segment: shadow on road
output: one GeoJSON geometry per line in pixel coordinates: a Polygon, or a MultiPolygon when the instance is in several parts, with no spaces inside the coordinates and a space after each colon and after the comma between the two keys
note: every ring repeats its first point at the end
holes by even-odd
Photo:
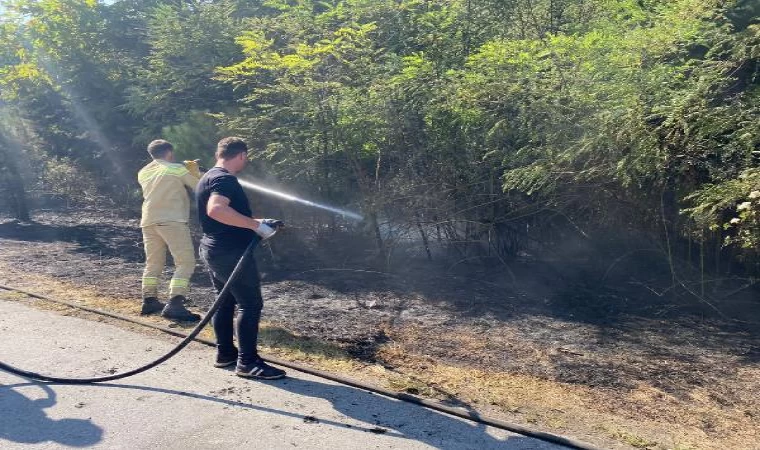
{"type": "Polygon", "coordinates": [[[72,447],[86,447],[94,445],[102,440],[103,430],[89,420],[77,419],[66,419],[56,420],[49,418],[43,410],[53,406],[57,403],[55,391],[48,385],[32,383],[15,385],[0,385],[0,444],[2,448],[2,441],[7,441],[25,444],[35,444],[51,442],[72,447]],[[47,398],[33,400],[19,393],[14,389],[26,386],[37,386],[45,392],[47,398]]]}
{"type": "MultiPolygon", "coordinates": [[[[534,450],[543,446],[535,439],[517,435],[505,439],[490,435],[485,425],[457,418],[425,408],[409,404],[348,386],[294,378],[289,378],[272,386],[294,394],[328,400],[337,412],[362,422],[376,425],[371,431],[384,433],[395,431],[407,439],[425,443],[439,449],[450,450],[468,448],[477,449],[534,450]]],[[[549,448],[550,444],[542,444],[549,448]]]]}
{"type": "MultiPolygon", "coordinates": [[[[317,423],[349,430],[378,434],[424,443],[443,450],[468,449],[535,450],[552,445],[518,435],[504,439],[490,435],[485,426],[419,407],[404,403],[348,386],[327,384],[316,381],[289,378],[270,385],[298,395],[325,399],[331,402],[337,412],[367,425],[357,426],[333,420],[227,399],[200,394],[148,386],[104,383],[89,385],[94,388],[123,389],[153,392],[211,402],[234,407],[300,419],[307,423],[317,423]]],[[[0,416],[9,417],[13,410],[14,421],[0,423],[0,438],[21,443],[31,443],[51,441],[72,446],[84,447],[99,442],[103,431],[89,421],[73,419],[50,421],[40,409],[55,405],[55,393],[52,388],[57,383],[45,384],[27,382],[10,385],[0,386],[0,416]],[[37,385],[48,392],[48,399],[34,401],[20,395],[14,389],[37,385]]]]}

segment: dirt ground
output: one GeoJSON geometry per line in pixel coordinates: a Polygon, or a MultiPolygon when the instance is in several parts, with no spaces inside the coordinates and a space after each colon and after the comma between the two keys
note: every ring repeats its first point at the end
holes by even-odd
{"type": "MultiPolygon", "coordinates": [[[[733,304],[728,317],[711,314],[709,309],[644,295],[631,283],[598,286],[577,277],[568,278],[547,262],[525,261],[511,265],[512,276],[504,277],[502,268],[436,266],[413,258],[391,270],[380,270],[308,249],[299,241],[298,230],[289,230],[270,246],[258,249],[265,301],[264,320],[290,333],[339,346],[359,362],[378,365],[423,381],[421,385],[398,386],[415,395],[431,387],[432,396],[549,430],[584,436],[613,448],[692,449],[760,449],[760,298],[744,297],[744,310],[733,304]],[[510,393],[534,384],[536,392],[518,397],[510,393]],[[441,374],[462,379],[435,379],[431,367],[441,374]]],[[[0,219],[0,282],[19,285],[27,273],[92,289],[106,297],[132,297],[138,310],[143,256],[138,222],[107,211],[39,211],[31,225],[0,219]]],[[[200,264],[193,279],[192,302],[201,309],[213,301],[213,292],[200,264]]]]}

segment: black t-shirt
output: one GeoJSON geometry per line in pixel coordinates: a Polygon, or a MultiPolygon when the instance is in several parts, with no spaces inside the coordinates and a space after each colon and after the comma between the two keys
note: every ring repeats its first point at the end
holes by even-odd
{"type": "Polygon", "coordinates": [[[247,198],[236,177],[223,168],[213,167],[204,174],[196,188],[196,196],[200,222],[203,233],[201,244],[207,247],[244,248],[257,236],[253,230],[227,225],[213,219],[207,215],[207,205],[211,195],[216,194],[222,195],[230,200],[229,206],[242,215],[252,217],[252,212],[247,198]]]}

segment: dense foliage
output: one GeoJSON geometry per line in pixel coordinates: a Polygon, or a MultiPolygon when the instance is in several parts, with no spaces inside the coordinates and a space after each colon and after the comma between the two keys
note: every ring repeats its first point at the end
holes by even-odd
{"type": "Polygon", "coordinates": [[[465,256],[490,254],[505,259],[536,245],[555,246],[567,240],[615,241],[626,250],[654,244],[672,262],[679,258],[702,269],[757,274],[760,261],[760,2],[755,0],[137,0],[1,0],[0,99],[3,110],[0,171],[6,193],[41,184],[60,193],[107,193],[112,198],[135,198],[134,172],[145,159],[144,145],[160,135],[176,142],[183,157],[208,157],[217,138],[228,133],[244,136],[263,154],[268,177],[326,202],[360,208],[368,218],[364,231],[383,252],[402,236],[415,236],[429,252],[432,244],[447,243],[465,256]],[[29,168],[23,179],[17,176],[19,164],[29,168]]]}

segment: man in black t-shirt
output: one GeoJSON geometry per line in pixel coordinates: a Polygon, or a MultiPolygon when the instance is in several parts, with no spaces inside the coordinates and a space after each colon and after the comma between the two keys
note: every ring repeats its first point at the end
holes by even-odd
{"type": "MultiPolygon", "coordinates": [[[[199,252],[217,292],[221,291],[245,250],[252,241],[270,238],[283,223],[273,219],[254,219],[246,196],[235,175],[245,168],[247,161],[247,145],[241,138],[229,137],[218,142],[216,153],[217,164],[204,174],[196,188],[196,196],[200,221],[203,232],[199,252]]],[[[285,376],[285,372],[265,363],[257,353],[257,342],[261,311],[263,304],[258,273],[254,259],[250,258],[241,275],[230,287],[229,293],[212,319],[217,342],[216,367],[226,367],[236,363],[236,374],[242,377],[264,379],[277,379],[285,376]],[[238,308],[237,319],[234,329],[237,333],[239,352],[233,342],[233,327],[236,303],[238,308]]]]}

